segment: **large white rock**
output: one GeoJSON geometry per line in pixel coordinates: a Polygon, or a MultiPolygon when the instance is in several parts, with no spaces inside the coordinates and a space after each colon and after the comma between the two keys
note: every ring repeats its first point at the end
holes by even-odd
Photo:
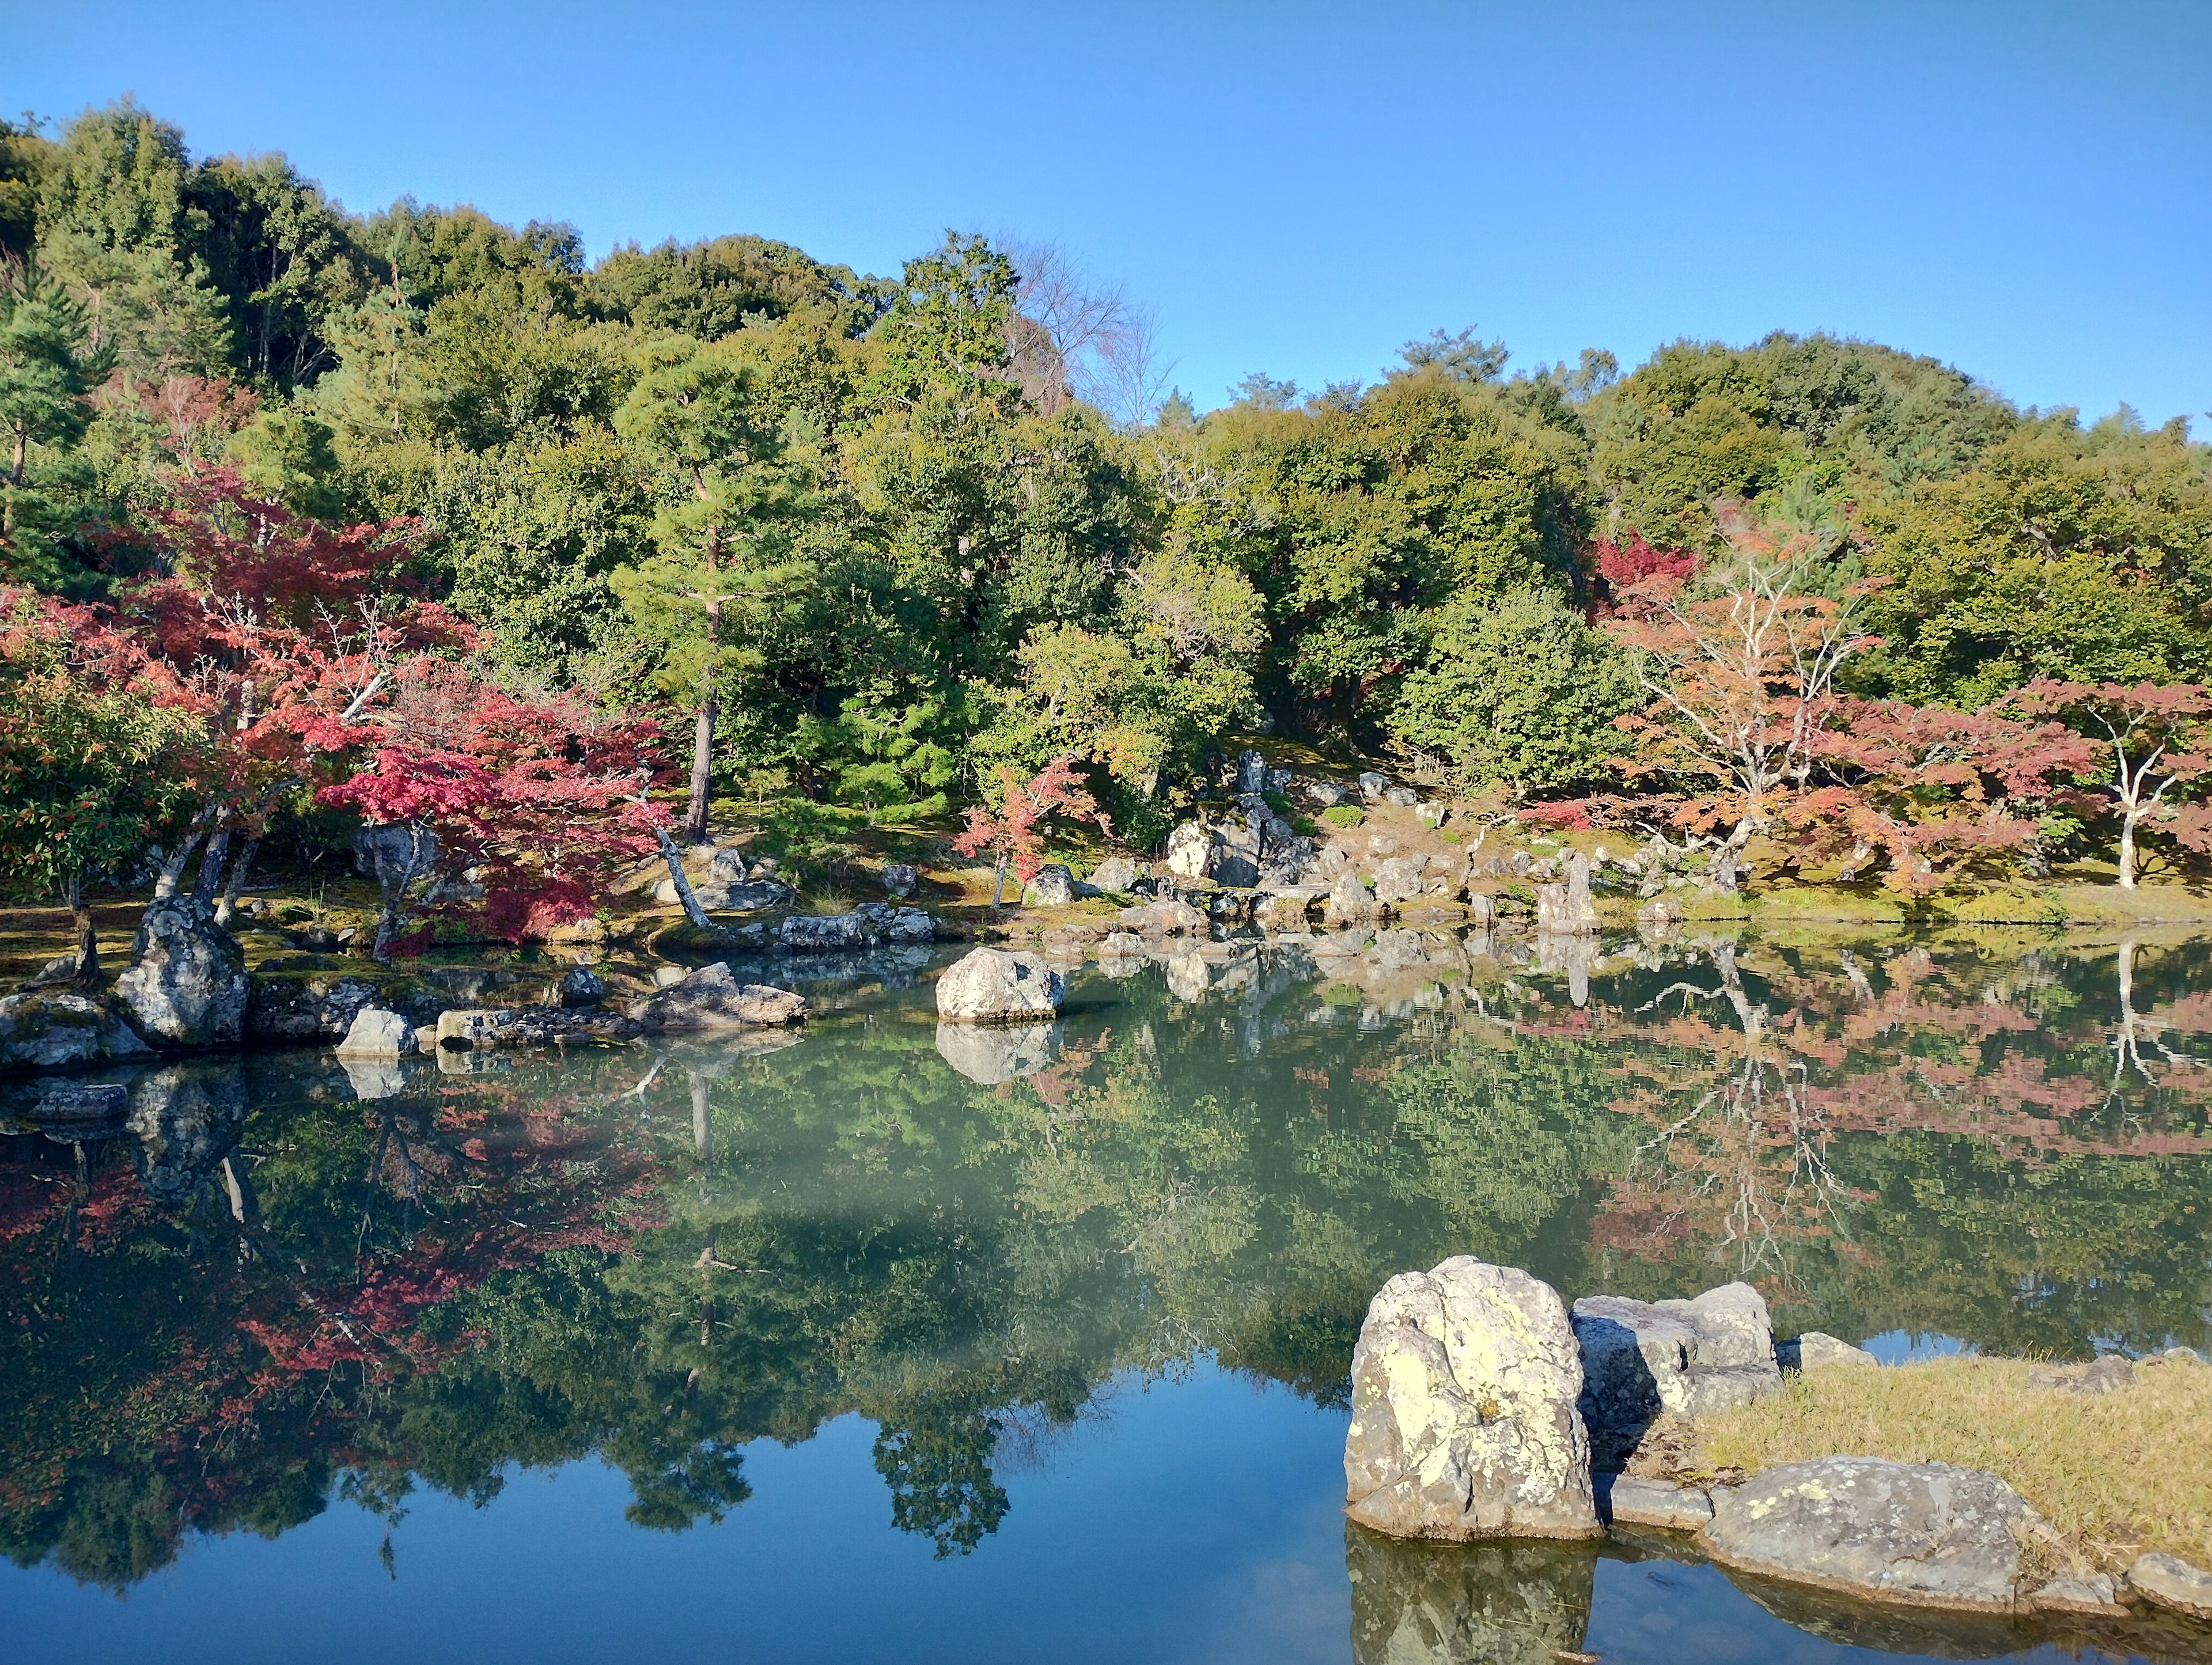
{"type": "Polygon", "coordinates": [[[975,949],[945,970],[937,981],[936,994],[939,1018],[957,1022],[1048,1019],[1059,1012],[1065,996],[1062,977],[1039,954],[983,947],[975,949]]]}
{"type": "Polygon", "coordinates": [[[1180,824],[1170,831],[1166,844],[1164,863],[1169,872],[1179,877],[1194,880],[1206,878],[1211,873],[1216,842],[1212,830],[1197,821],[1180,824]]]}
{"type": "Polygon", "coordinates": [[[416,1048],[413,1025],[402,1014],[372,1006],[360,1009],[336,1049],[341,1058],[392,1060],[414,1054],[416,1048]]]}
{"type": "Polygon", "coordinates": [[[1555,1290],[1525,1272],[1462,1256],[1392,1279],[1373,1300],[1361,1330],[1352,1364],[1352,1415],[1345,1455],[1348,1513],[1355,1522],[1392,1535],[1460,1540],[1500,1535],[1576,1539],[1598,1534],[1586,1432],[1577,1404],[1583,1385],[1581,1361],[1564,1305],[1555,1290]]]}
{"type": "Polygon", "coordinates": [[[1589,885],[1590,863],[1587,855],[1577,851],[1567,857],[1565,882],[1540,885],[1537,893],[1537,928],[1540,933],[1577,935],[1595,933],[1599,921],[1589,885]]]}

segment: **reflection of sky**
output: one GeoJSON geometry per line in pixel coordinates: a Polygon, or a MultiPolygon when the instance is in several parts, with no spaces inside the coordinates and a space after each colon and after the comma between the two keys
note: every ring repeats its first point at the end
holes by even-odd
{"type": "Polygon", "coordinates": [[[1898,1329],[1869,1337],[1858,1343],[1884,1364],[1896,1364],[1936,1358],[1979,1353],[1979,1346],[1950,1335],[1898,1329]]]}

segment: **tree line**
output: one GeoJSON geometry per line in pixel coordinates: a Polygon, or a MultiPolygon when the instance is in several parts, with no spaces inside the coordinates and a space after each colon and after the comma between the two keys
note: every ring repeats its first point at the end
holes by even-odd
{"type": "Polygon", "coordinates": [[[567,226],[504,227],[467,206],[348,213],[277,155],[195,159],[179,131],[126,100],[65,125],[0,127],[0,557],[9,619],[0,694],[8,868],[19,890],[75,895],[129,868],[128,844],[203,848],[201,889],[218,897],[256,840],[340,814],[437,828],[515,877],[556,871],[586,889],[595,864],[653,845],[660,799],[681,797],[680,836],[702,837],[712,797],[786,795],[915,821],[1070,763],[1122,837],[1149,845],[1200,794],[1233,738],[1275,726],[1508,810],[1637,825],[1695,850],[1724,885],[1749,866],[1912,892],[2109,857],[2123,883],[2206,842],[2187,801],[2212,752],[2212,452],[2174,423],[2027,410],[1935,360],[1828,335],[1667,346],[1626,375],[1609,353],[1524,368],[1471,328],[1410,343],[1376,380],[1308,390],[1255,373],[1209,412],[1168,385],[1146,315],[1053,251],[953,234],[890,277],[864,276],[757,235],[586,255],[567,226]],[[568,799],[608,837],[502,832],[568,799]],[[255,589],[276,547],[292,550],[286,595],[255,589]]]}

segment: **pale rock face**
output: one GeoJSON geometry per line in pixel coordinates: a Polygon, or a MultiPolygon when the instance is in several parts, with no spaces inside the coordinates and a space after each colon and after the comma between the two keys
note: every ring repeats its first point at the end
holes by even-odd
{"type": "Polygon", "coordinates": [[[341,1059],[395,1060],[416,1052],[413,1026],[398,1012],[368,1006],[356,1013],[347,1033],[335,1049],[341,1059]]]}
{"type": "Polygon", "coordinates": [[[1127,893],[1141,875],[1137,863],[1127,857],[1113,857],[1101,863],[1090,876],[1090,883],[1101,891],[1127,893]]]}
{"type": "Polygon", "coordinates": [[[2001,1478],[1988,1473],[1939,1463],[1912,1464],[1842,1455],[1768,1469],[1714,1500],[1714,1517],[1700,1535],[1709,1553],[1725,1566],[1871,1597],[1966,1611],[2008,1612],[2021,1600],[2021,1543],[2050,1532],[2034,1510],[2001,1478]]]}
{"type": "Polygon", "coordinates": [[[1422,855],[1391,856],[1376,865],[1373,900],[1379,905],[1396,904],[1422,895],[1424,872],[1428,859],[1422,855]]]}
{"type": "Polygon", "coordinates": [[[1580,1359],[1565,1310],[1555,1291],[1526,1273],[1462,1257],[1391,1279],[1370,1305],[1352,1364],[1352,1418],[1345,1452],[1348,1513],[1354,1521],[1389,1535],[1460,1540],[1496,1536],[1581,1538],[1599,1533],[1589,1476],[1589,1444],[1576,1404],[1583,1386],[1580,1359]]]}
{"type": "Polygon", "coordinates": [[[1401,786],[1389,786],[1381,794],[1382,801],[1395,807],[1414,808],[1420,801],[1418,793],[1412,788],[1401,786]]]}
{"type": "Polygon", "coordinates": [[[1620,1476],[1613,1480],[1608,1498],[1609,1518],[1615,1523],[1688,1531],[1697,1531],[1713,1517],[1714,1510],[1709,1496],[1701,1487],[1678,1485],[1670,1481],[1620,1476]]]}
{"type": "Polygon", "coordinates": [[[1756,1290],[1740,1281],[1705,1292],[1694,1299],[1649,1303],[1621,1297],[1587,1297],[1575,1303],[1572,1320],[1587,1383],[1581,1407],[1601,1468],[1617,1467],[1662,1410],[1694,1418],[1751,1403],[1779,1392],[1782,1383],[1765,1301],[1756,1290]]]}
{"type": "Polygon", "coordinates": [[[1537,921],[1538,932],[1559,934],[1588,934],[1596,932],[1598,917],[1589,888],[1590,866],[1588,857],[1577,851],[1567,859],[1565,883],[1539,886],[1537,921]]]}
{"type": "Polygon", "coordinates": [[[1345,788],[1334,781],[1316,781],[1305,784],[1303,790],[1309,800],[1322,808],[1331,807],[1343,801],[1346,794],[1345,788]]]}
{"type": "Polygon", "coordinates": [[[1447,817],[1447,808],[1442,802],[1425,801],[1416,805],[1416,817],[1420,824],[1430,829],[1441,828],[1447,817]]]}
{"type": "Polygon", "coordinates": [[[1196,881],[1210,877],[1215,845],[1212,831],[1201,823],[1192,822],[1182,823],[1169,833],[1164,862],[1169,872],[1178,877],[1196,881]]]}
{"type": "Polygon", "coordinates": [[[1030,1021],[1050,1018],[1059,1012],[1066,994],[1061,976],[1037,953],[977,947],[945,971],[937,981],[936,996],[939,1018],[955,1022],[1030,1021]]]}
{"type": "Polygon", "coordinates": [[[1387,777],[1378,773],[1370,771],[1360,774],[1357,778],[1357,787],[1361,796],[1370,802],[1380,800],[1389,788],[1390,784],[1387,777]]]}
{"type": "Polygon", "coordinates": [[[1121,931],[1151,936],[1184,935],[1206,936],[1210,929],[1206,916],[1196,908],[1181,901],[1167,900],[1122,908],[1116,918],[1121,931]]]}
{"type": "Polygon", "coordinates": [[[1804,1332],[1792,1343],[1778,1344],[1778,1352],[1795,1346],[1796,1368],[1802,1371],[1837,1366],[1875,1366],[1880,1363],[1872,1352],[1820,1331],[1804,1332]]]}
{"type": "Polygon", "coordinates": [[[1362,922],[1372,918],[1376,911],[1376,904],[1356,871],[1348,866],[1340,872],[1323,902],[1324,921],[1333,928],[1362,922]]]}
{"type": "Polygon", "coordinates": [[[437,1024],[437,1044],[441,1049],[472,1050],[496,1046],[500,1032],[513,1023],[514,1013],[502,1009],[456,1009],[441,1013],[437,1024]]]}
{"type": "Polygon", "coordinates": [[[2139,1556],[2128,1570],[2127,1581],[2131,1589],[2154,1604],[2204,1619],[2212,1619],[2212,1575],[2171,1555],[2154,1553],[2139,1556]]]}
{"type": "Polygon", "coordinates": [[[179,1046],[234,1045],[241,1039],[250,987],[243,952],[227,932],[215,923],[212,905],[187,895],[156,900],[147,906],[133,946],[131,963],[116,980],[116,995],[141,1030],[179,1046]]]}
{"type": "Polygon", "coordinates": [[[807,1006],[805,997],[766,985],[739,984],[726,963],[717,962],[685,975],[630,1006],[629,1015],[654,1030],[670,1031],[787,1025],[805,1019],[807,1006]]]}

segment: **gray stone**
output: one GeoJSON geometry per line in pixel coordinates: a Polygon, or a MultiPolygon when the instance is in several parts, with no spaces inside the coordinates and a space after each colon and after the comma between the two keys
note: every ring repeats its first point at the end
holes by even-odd
{"type": "Polygon", "coordinates": [[[805,953],[848,951],[869,946],[869,933],[866,921],[854,913],[834,915],[788,915],[778,928],[777,946],[785,952],[805,953]]]}
{"type": "Polygon", "coordinates": [[[25,992],[75,982],[77,972],[77,956],[73,951],[51,958],[22,985],[25,992]]]}
{"type": "Polygon", "coordinates": [[[2047,1528],[2030,1505],[2002,1479],[1991,1474],[1941,1463],[1907,1464],[1872,1458],[1841,1456],[1781,1466],[1756,1475],[1731,1494],[1716,1499],[1715,1516],[1700,1535],[1709,1553],[1724,1566],[1868,1597],[1970,1611],[2009,1612],[2019,1602],[2022,1541],[2047,1528]]]}
{"type": "Polygon", "coordinates": [[[250,987],[243,952],[229,933],[216,924],[211,904],[188,895],[155,900],[146,907],[132,949],[131,963],[116,980],[115,994],[139,1031],[177,1045],[196,1047],[236,1045],[242,1039],[250,987]]]}
{"type": "Polygon", "coordinates": [[[1556,1291],[1524,1272],[1460,1257],[1390,1279],[1370,1303],[1352,1358],[1352,1413],[1345,1453],[1348,1515],[1357,1522],[1392,1535],[1461,1540],[1498,1535],[1572,1538],[1597,1534],[1587,1438],[1577,1406],[1583,1376],[1572,1329],[1556,1291]]]}
{"type": "Polygon", "coordinates": [[[1127,857],[1116,856],[1100,863],[1089,876],[1089,882],[1100,891],[1126,894],[1142,875],[1138,863],[1127,857]]]}
{"type": "Polygon", "coordinates": [[[939,1018],[954,1022],[1032,1021],[1056,1015],[1065,998],[1061,975],[1036,953],[983,947],[974,950],[945,970],[937,981],[936,1000],[939,1018]]]}
{"type": "Polygon", "coordinates": [[[1540,933],[1555,934],[1591,934],[1597,929],[1598,917],[1589,887],[1590,864],[1588,856],[1576,851],[1567,857],[1565,882],[1539,886],[1537,893],[1537,928],[1540,933]]]}
{"type": "Polygon", "coordinates": [[[454,1009],[441,1013],[437,1024],[437,1047],[441,1050],[473,1050],[496,1046],[501,1037],[499,1033],[514,1022],[514,1014],[507,1009],[454,1009]]]}
{"type": "Polygon", "coordinates": [[[1802,1333],[1794,1343],[1796,1351],[1796,1367],[1802,1371],[1841,1365],[1859,1366],[1878,1365],[1879,1361],[1872,1352],[1822,1332],[1814,1331],[1802,1333]]]}
{"type": "Polygon", "coordinates": [[[1413,808],[1420,802],[1419,795],[1413,788],[1402,786],[1390,786],[1381,793],[1382,801],[1395,807],[1413,808]]]}
{"type": "Polygon", "coordinates": [[[1188,822],[1176,826],[1168,836],[1164,860],[1167,871],[1180,878],[1193,880],[1204,879],[1211,876],[1215,844],[1212,830],[1199,822],[1188,822]]]}
{"type": "Polygon", "coordinates": [[[1637,927],[1640,934],[1649,937],[1663,935],[1679,926],[1683,917],[1683,908],[1673,899],[1663,896],[1653,898],[1639,907],[1635,916],[1637,927]]]}
{"type": "Polygon", "coordinates": [[[1332,807],[1344,800],[1346,795],[1346,790],[1340,783],[1326,781],[1315,781],[1305,783],[1302,789],[1307,799],[1317,806],[1322,808],[1332,807]]]}
{"type": "Polygon", "coordinates": [[[2147,1356],[2140,1362],[2146,1366],[2156,1366],[2170,1364],[2185,1365],[2201,1365],[2203,1362],[2202,1356],[2193,1348],[2178,1346],[2147,1356]]]}
{"type": "Polygon", "coordinates": [[[416,1027],[413,1031],[416,1051],[425,1055],[434,1054],[439,1050],[437,1025],[434,1023],[416,1027]]]}
{"type": "Polygon", "coordinates": [[[567,1008],[583,1008],[597,1006],[604,1000],[606,992],[605,982],[592,968],[580,965],[570,968],[561,979],[557,991],[559,1004],[567,1008]]]}
{"type": "Polygon", "coordinates": [[[1751,1286],[1740,1281],[1705,1292],[1694,1299],[1649,1303],[1623,1297],[1590,1296],[1575,1303],[1572,1320],[1587,1384],[1581,1407],[1602,1468],[1619,1464],[1662,1411],[1693,1418],[1747,1405],[1779,1391],[1782,1384],[1764,1298],[1751,1286]]]}
{"type": "Polygon", "coordinates": [[[1266,771],[1265,782],[1265,790],[1279,793],[1287,793],[1293,778],[1293,771],[1286,768],[1270,768],[1266,771]]]}
{"type": "Polygon", "coordinates": [[[2212,1575],[2169,1553],[2143,1553],[2130,1565],[2126,1576],[2129,1587],[2152,1604],[2202,1619],[2212,1619],[2212,1575]]]}
{"type": "Polygon", "coordinates": [[[406,1018],[397,1012],[372,1006],[362,1007],[356,1015],[344,1037],[338,1043],[337,1051],[341,1059],[349,1058],[395,1060],[416,1052],[414,1029],[406,1018]]]}
{"type": "Polygon", "coordinates": [[[404,1070],[397,1059],[347,1055],[341,1055],[338,1061],[356,1100],[373,1101],[395,1097],[405,1090],[404,1070]]]}
{"type": "Polygon", "coordinates": [[[1361,773],[1357,778],[1357,788],[1361,796],[1371,803],[1380,799],[1390,786],[1388,777],[1372,771],[1361,773]]]}
{"type": "Polygon", "coordinates": [[[1372,918],[1377,907],[1355,869],[1346,866],[1339,875],[1323,901],[1324,921],[1333,929],[1358,924],[1372,918]]]}
{"type": "Polygon", "coordinates": [[[1421,825],[1433,829],[1443,826],[1447,817],[1447,806],[1440,801],[1427,800],[1419,802],[1415,806],[1416,817],[1421,825]]]}
{"type": "Polygon", "coordinates": [[[1238,795],[1262,793],[1267,789],[1268,772],[1264,756],[1256,750],[1247,750],[1239,755],[1235,788],[1238,795]]]}
{"type": "Polygon", "coordinates": [[[215,1166],[234,1145],[248,1110],[243,1073],[235,1060],[215,1064],[173,1065],[149,1072],[132,1083],[129,1129],[137,1144],[131,1158],[142,1187],[158,1200],[183,1200],[198,1189],[215,1166]]]}
{"type": "Polygon", "coordinates": [[[981,1085],[994,1085],[1034,1073],[1052,1065],[1058,1047],[1058,1024],[978,1024],[941,1020],[937,1027],[935,1042],[939,1055],[959,1074],[981,1085]]]}
{"type": "Polygon", "coordinates": [[[1370,837],[1367,841],[1367,849],[1371,855],[1384,858],[1395,856],[1398,854],[1399,842],[1395,837],[1386,834],[1379,834],[1370,837]]]}
{"type": "Polygon", "coordinates": [[[1122,908],[1117,915],[1117,923],[1122,931],[1146,936],[1192,935],[1204,937],[1210,933],[1207,917],[1198,909],[1179,900],[1169,899],[1122,908]]]}
{"type": "Polygon", "coordinates": [[[808,1002],[797,994],[767,985],[739,983],[726,962],[717,962],[694,971],[631,1006],[628,1014],[648,1029],[665,1032],[748,1027],[781,1027],[804,1020],[808,1002]]]}
{"type": "Polygon", "coordinates": [[[1612,1480],[1607,1504],[1609,1519],[1615,1523],[1696,1532],[1714,1517],[1713,1504],[1703,1489],[1664,1480],[1623,1476],[1612,1480]]]}
{"type": "Polygon", "coordinates": [[[911,864],[894,863],[884,866],[880,875],[880,881],[887,895],[902,899],[912,896],[920,882],[916,867],[911,864]]]}
{"type": "Polygon", "coordinates": [[[1400,903],[1419,896],[1423,890],[1423,876],[1428,858],[1419,854],[1390,857],[1381,861],[1376,868],[1373,901],[1379,905],[1400,903]]]}
{"type": "Polygon", "coordinates": [[[1075,882],[1072,872],[1064,863],[1046,863],[1024,887],[1022,903],[1027,906],[1063,906],[1076,900],[1075,882]]]}
{"type": "Polygon", "coordinates": [[[2035,1611],[2063,1613],[2105,1617],[2126,1617],[2129,1610],[2117,1603],[2114,1581],[2108,1574],[2095,1572],[2083,1575],[2066,1575],[2051,1580],[2025,1597],[2026,1605],[2035,1611]]]}
{"type": "Polygon", "coordinates": [[[2054,1367],[2039,1366],[2030,1370],[2027,1379],[2029,1386],[2075,1395],[2102,1396],[2133,1384],[2136,1379],[2136,1367],[2133,1362],[2118,1354],[2105,1354],[2090,1364],[2054,1367]]]}
{"type": "Polygon", "coordinates": [[[860,920],[865,931],[874,941],[896,945],[927,945],[935,940],[935,921],[925,909],[897,907],[887,902],[865,903],[853,910],[853,916],[860,920]]]}
{"type": "Polygon", "coordinates": [[[71,993],[52,991],[20,994],[0,1000],[0,1066],[23,1068],[59,1068],[110,1060],[146,1058],[153,1050],[105,1001],[71,993]]]}
{"type": "Polygon", "coordinates": [[[1261,857],[1271,816],[1265,813],[1229,818],[1213,829],[1213,847],[1208,874],[1218,884],[1234,888],[1249,887],[1258,884],[1261,857]]]}

